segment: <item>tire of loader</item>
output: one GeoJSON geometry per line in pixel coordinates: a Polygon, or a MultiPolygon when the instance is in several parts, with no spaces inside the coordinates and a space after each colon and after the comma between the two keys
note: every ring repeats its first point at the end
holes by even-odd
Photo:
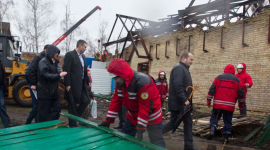
{"type": "MultiPolygon", "coordinates": [[[[15,83],[15,84],[13,88],[12,94],[15,101],[15,102],[21,106],[26,107],[32,107],[32,100],[29,88],[29,85],[26,79],[22,79],[15,83]]],[[[59,81],[59,86],[60,102],[61,106],[66,105],[67,103],[67,102],[64,98],[65,87],[62,81],[59,81]]]]}
{"type": "Polygon", "coordinates": [[[21,105],[19,106],[27,107],[31,107],[32,105],[32,100],[29,88],[29,85],[25,78],[24,79],[17,81],[13,87],[12,93],[13,97],[13,98],[17,104],[21,105]]]}

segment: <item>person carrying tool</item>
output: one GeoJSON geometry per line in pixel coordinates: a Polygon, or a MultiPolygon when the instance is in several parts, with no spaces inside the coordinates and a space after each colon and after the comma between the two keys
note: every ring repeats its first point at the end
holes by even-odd
{"type": "Polygon", "coordinates": [[[100,54],[98,50],[95,56],[95,60],[98,61],[99,61],[100,54]]]}
{"type": "Polygon", "coordinates": [[[240,79],[240,85],[243,86],[245,94],[244,98],[245,100],[244,104],[244,108],[241,110],[240,111],[240,115],[244,115],[245,116],[247,115],[247,111],[246,102],[247,89],[252,87],[253,83],[251,76],[247,73],[246,72],[246,64],[244,63],[240,63],[239,65],[238,63],[237,69],[237,73],[234,75],[240,79]]]}
{"type": "Polygon", "coordinates": [[[38,121],[37,117],[38,113],[38,100],[37,100],[35,95],[34,95],[33,91],[36,91],[36,86],[38,81],[37,79],[38,63],[39,63],[41,59],[45,57],[46,49],[48,48],[49,44],[48,44],[44,46],[44,51],[40,52],[33,60],[29,65],[27,69],[29,69],[29,73],[26,72],[26,79],[31,82],[29,84],[30,93],[32,100],[32,109],[29,114],[29,116],[28,116],[25,124],[31,124],[32,121],[35,117],[35,123],[39,122],[38,121]]]}
{"type": "Polygon", "coordinates": [[[58,84],[59,79],[67,74],[67,72],[63,72],[59,73],[58,72],[57,68],[58,60],[57,60],[60,53],[59,49],[53,45],[49,45],[46,51],[46,54],[44,58],[40,60],[39,64],[38,65],[38,69],[37,76],[38,74],[37,91],[38,105],[38,122],[41,122],[53,120],[57,120],[59,119],[61,110],[59,97],[60,97],[59,93],[58,84]]]}
{"type": "Polygon", "coordinates": [[[124,125],[120,132],[133,136],[137,135],[137,139],[142,141],[143,137],[143,133],[147,130],[149,135],[150,142],[161,147],[165,148],[165,144],[164,139],[162,135],[162,116],[161,105],[158,91],[152,78],[146,74],[132,70],[129,65],[125,60],[121,59],[115,59],[110,62],[107,70],[114,79],[116,83],[115,88],[115,92],[112,99],[106,118],[99,126],[109,127],[111,123],[114,123],[115,119],[122,104],[125,106],[128,111],[124,125]]]}
{"type": "Polygon", "coordinates": [[[160,70],[158,76],[158,77],[155,81],[155,83],[157,87],[157,88],[159,91],[160,96],[161,106],[163,106],[163,102],[165,99],[165,98],[169,96],[168,85],[166,76],[164,71],[162,70],[160,70]]]}
{"type": "MultiPolygon", "coordinates": [[[[171,109],[170,120],[168,123],[164,125],[163,130],[163,135],[174,128],[179,115],[186,106],[191,105],[192,107],[192,96],[189,101],[188,97],[191,95],[192,90],[190,88],[186,91],[185,91],[187,87],[192,86],[192,81],[189,69],[193,62],[193,54],[189,52],[185,52],[181,55],[180,62],[172,68],[170,76],[169,95],[168,103],[169,107],[169,111],[171,109]]],[[[185,143],[184,150],[195,150],[197,149],[193,146],[192,123],[191,109],[188,109],[190,110],[184,113],[186,114],[182,116],[182,119],[184,123],[184,141],[185,143]]]]}
{"type": "Polygon", "coordinates": [[[103,53],[99,58],[100,61],[105,62],[107,57],[107,54],[109,53],[105,52],[104,51],[104,55],[103,53]]]}
{"type": "Polygon", "coordinates": [[[238,99],[239,107],[241,111],[244,107],[244,90],[241,84],[240,85],[240,81],[235,75],[234,77],[235,72],[235,68],[232,64],[228,64],[225,68],[224,70],[224,74],[222,74],[216,77],[213,82],[209,90],[207,98],[207,105],[210,109],[211,105],[211,99],[214,98],[213,103],[213,108],[212,115],[210,119],[210,132],[207,138],[208,140],[212,140],[213,137],[218,126],[218,122],[222,115],[223,115],[224,126],[222,130],[224,137],[224,141],[226,141],[226,143],[230,143],[228,139],[230,134],[231,134],[232,122],[233,113],[235,109],[236,100],[238,99]]]}

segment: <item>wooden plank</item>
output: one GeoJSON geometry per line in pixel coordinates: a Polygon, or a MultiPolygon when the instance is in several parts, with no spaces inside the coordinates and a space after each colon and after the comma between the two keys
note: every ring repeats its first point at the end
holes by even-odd
{"type": "Polygon", "coordinates": [[[53,149],[55,150],[70,149],[78,147],[80,147],[80,146],[89,144],[99,141],[109,138],[113,137],[113,135],[111,134],[104,134],[100,135],[93,137],[86,138],[82,140],[78,140],[74,142],[65,143],[64,145],[58,145],[58,146],[53,149]]]}
{"type": "Polygon", "coordinates": [[[88,120],[83,119],[79,117],[69,114],[65,112],[62,112],[61,115],[65,116],[71,119],[86,125],[97,129],[103,131],[107,133],[109,133],[126,140],[136,144],[140,145],[149,149],[158,150],[164,150],[164,148],[158,146],[148,142],[144,141],[138,141],[138,139],[134,137],[128,135],[120,132],[116,130],[111,129],[106,127],[99,127],[97,123],[92,122],[88,120]]]}
{"type": "Polygon", "coordinates": [[[247,142],[249,140],[257,133],[261,130],[262,126],[260,127],[255,128],[252,132],[243,139],[244,142],[247,142]]]}
{"type": "Polygon", "coordinates": [[[110,137],[112,138],[108,138],[104,140],[98,141],[90,144],[79,146],[81,147],[77,147],[70,150],[79,150],[92,149],[97,148],[104,145],[105,144],[109,144],[113,142],[115,142],[121,140],[121,138],[115,137],[110,137]]]}
{"type": "Polygon", "coordinates": [[[37,129],[52,127],[57,125],[58,124],[64,122],[60,120],[53,120],[55,121],[42,122],[42,123],[25,125],[8,128],[2,129],[0,131],[0,136],[11,134],[22,132],[29,131],[37,129]]]}
{"type": "MultiPolygon", "coordinates": [[[[5,148],[8,147],[16,147],[17,144],[20,143],[25,146],[21,146],[23,147],[28,147],[34,140],[43,139],[47,137],[55,136],[61,134],[69,135],[70,134],[73,132],[84,132],[87,130],[79,128],[75,128],[73,129],[65,130],[65,132],[48,132],[48,134],[40,134],[29,136],[23,138],[19,138],[7,140],[4,140],[0,142],[0,149],[2,150],[5,146],[5,148]]],[[[12,149],[16,149],[14,148],[9,148],[12,149]]]]}

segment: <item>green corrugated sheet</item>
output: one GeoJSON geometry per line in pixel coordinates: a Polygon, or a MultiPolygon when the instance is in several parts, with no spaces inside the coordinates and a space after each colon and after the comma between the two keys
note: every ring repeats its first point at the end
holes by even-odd
{"type": "Polygon", "coordinates": [[[3,129],[0,130],[0,150],[20,150],[35,149],[46,150],[44,149],[53,150],[73,149],[80,150],[92,149],[103,150],[155,150],[165,150],[162,148],[145,141],[139,141],[135,138],[112,129],[97,126],[97,124],[69,114],[67,113],[62,113],[62,115],[66,116],[72,119],[87,125],[87,127],[84,126],[75,128],[69,128],[65,126],[61,126],[62,121],[58,120],[40,123],[32,124],[3,129]]]}
{"type": "Polygon", "coordinates": [[[258,141],[255,146],[258,147],[264,144],[268,141],[270,140],[270,116],[266,117],[268,118],[265,118],[266,125],[265,125],[263,129],[264,129],[264,131],[262,135],[260,137],[258,141]]]}

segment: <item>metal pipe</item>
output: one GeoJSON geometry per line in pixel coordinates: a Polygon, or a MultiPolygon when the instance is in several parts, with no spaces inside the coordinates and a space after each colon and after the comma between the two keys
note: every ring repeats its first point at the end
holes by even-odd
{"type": "Polygon", "coordinates": [[[168,56],[167,55],[167,47],[169,43],[170,45],[170,42],[168,41],[166,41],[165,52],[165,57],[168,58],[170,57],[168,56]]]}
{"type": "Polygon", "coordinates": [[[245,43],[244,39],[245,33],[245,26],[246,22],[247,21],[243,20],[243,24],[242,33],[242,46],[244,47],[249,46],[245,43]]]}
{"type": "Polygon", "coordinates": [[[223,31],[224,27],[221,27],[221,39],[220,48],[225,49],[223,46],[223,31]]]}
{"type": "Polygon", "coordinates": [[[189,43],[188,52],[190,52],[190,48],[191,44],[190,46],[191,37],[194,37],[191,35],[189,35],[189,43]]]}
{"type": "Polygon", "coordinates": [[[270,43],[270,14],[269,16],[269,23],[268,28],[269,26],[268,31],[268,43],[270,43]]]}
{"type": "Polygon", "coordinates": [[[159,58],[157,56],[157,46],[160,46],[160,44],[156,44],[156,59],[159,60],[159,58]]]}
{"type": "Polygon", "coordinates": [[[180,40],[178,37],[176,40],[176,56],[179,56],[178,51],[178,47],[180,40]]]}
{"type": "Polygon", "coordinates": [[[203,44],[203,52],[207,53],[208,52],[205,48],[205,44],[206,36],[206,31],[204,31],[204,35],[203,44]]]}

